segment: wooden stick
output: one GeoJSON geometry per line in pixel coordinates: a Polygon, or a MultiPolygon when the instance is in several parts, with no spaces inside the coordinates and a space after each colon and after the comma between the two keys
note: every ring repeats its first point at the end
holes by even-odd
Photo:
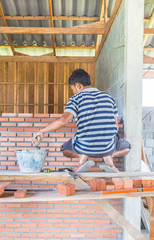
{"type": "Polygon", "coordinates": [[[94,200],[94,202],[100,206],[103,211],[107,214],[115,221],[124,229],[125,229],[134,240],[148,240],[145,236],[126,219],[115,209],[105,200],[94,200]]]}

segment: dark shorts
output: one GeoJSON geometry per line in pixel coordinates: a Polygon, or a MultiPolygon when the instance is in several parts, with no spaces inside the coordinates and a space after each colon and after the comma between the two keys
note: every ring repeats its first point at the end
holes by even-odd
{"type": "MultiPolygon", "coordinates": [[[[101,154],[92,154],[87,156],[95,158],[101,158],[107,156],[108,156],[114,153],[115,151],[120,150],[127,148],[129,148],[130,150],[131,146],[130,144],[126,139],[122,138],[119,138],[117,135],[116,137],[115,144],[115,148],[112,150],[108,152],[101,154]]],[[[67,150],[68,150],[74,153],[79,154],[84,154],[81,152],[79,152],[75,150],[75,146],[72,142],[72,139],[70,139],[70,140],[66,142],[62,145],[60,150],[62,151],[67,150]]]]}

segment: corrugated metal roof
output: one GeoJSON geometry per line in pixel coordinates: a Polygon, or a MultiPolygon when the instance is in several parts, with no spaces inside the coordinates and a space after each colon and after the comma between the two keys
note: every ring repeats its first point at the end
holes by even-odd
{"type": "MultiPolygon", "coordinates": [[[[92,17],[96,16],[99,17],[100,13],[102,0],[52,0],[53,8],[53,16],[85,16],[92,17]]],[[[4,12],[5,16],[49,16],[49,11],[48,0],[1,0],[2,5],[4,12]]],[[[11,34],[12,41],[15,45],[42,46],[52,46],[52,36],[48,34],[44,35],[34,34],[11,34]]],[[[97,35],[55,35],[56,46],[95,46],[97,35]]],[[[50,20],[34,20],[36,21],[28,20],[7,20],[8,26],[33,27],[50,27],[50,20]]],[[[75,26],[81,24],[85,24],[89,21],[63,21],[59,20],[54,22],[54,27],[70,27],[75,26]]],[[[154,0],[145,0],[145,17],[147,18],[151,16],[153,12],[154,8],[154,0]]],[[[42,49],[29,50],[23,49],[16,50],[22,52],[26,54],[37,55],[41,55],[43,51],[42,49]]],[[[9,45],[9,43],[6,34],[0,34],[0,45],[9,45]]],[[[110,17],[116,0],[108,0],[108,16],[110,17]]],[[[94,49],[82,49],[82,55],[89,56],[94,56],[94,49]]],[[[148,46],[154,46],[154,36],[149,35],[145,45],[148,46]]],[[[77,54],[79,57],[80,55],[79,50],[74,49],[70,50],[65,50],[69,56],[70,52],[73,55],[77,54]]],[[[7,48],[6,53],[4,49],[0,49],[0,55],[2,54],[6,55],[10,52],[7,48]]],[[[145,51],[144,54],[147,55],[154,56],[154,51],[145,51]]],[[[57,49],[56,52],[61,55],[65,51],[62,49],[57,49]]],[[[44,53],[50,53],[54,50],[50,49],[44,49],[44,53]]],[[[4,25],[0,19],[0,26],[4,25]]],[[[146,21],[145,28],[148,24],[146,21]]]]}

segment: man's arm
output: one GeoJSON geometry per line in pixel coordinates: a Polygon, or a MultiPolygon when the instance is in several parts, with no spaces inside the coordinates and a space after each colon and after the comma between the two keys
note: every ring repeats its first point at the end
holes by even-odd
{"type": "Polygon", "coordinates": [[[34,135],[33,139],[32,141],[34,145],[38,145],[38,141],[37,138],[40,137],[42,141],[44,133],[52,131],[55,131],[63,127],[73,118],[73,114],[72,114],[68,112],[64,112],[62,116],[58,119],[49,124],[48,126],[42,129],[34,135]]]}
{"type": "Polygon", "coordinates": [[[115,119],[115,120],[117,128],[117,134],[119,130],[118,120],[116,116],[115,119]]]}

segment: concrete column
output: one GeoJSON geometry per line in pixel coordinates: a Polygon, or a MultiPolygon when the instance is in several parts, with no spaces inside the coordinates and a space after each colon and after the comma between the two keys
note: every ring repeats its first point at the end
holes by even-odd
{"type": "MultiPolygon", "coordinates": [[[[131,172],[136,171],[140,171],[141,167],[141,148],[142,126],[142,79],[143,57],[143,30],[144,8],[144,0],[124,0],[125,7],[125,14],[124,18],[125,22],[125,36],[124,59],[124,75],[125,79],[124,110],[124,114],[125,132],[126,138],[131,142],[132,148],[125,160],[125,170],[131,172]]],[[[140,230],[141,214],[141,198],[129,198],[124,201],[124,214],[126,218],[140,230]]],[[[133,240],[124,230],[124,240],[133,240]]]]}

